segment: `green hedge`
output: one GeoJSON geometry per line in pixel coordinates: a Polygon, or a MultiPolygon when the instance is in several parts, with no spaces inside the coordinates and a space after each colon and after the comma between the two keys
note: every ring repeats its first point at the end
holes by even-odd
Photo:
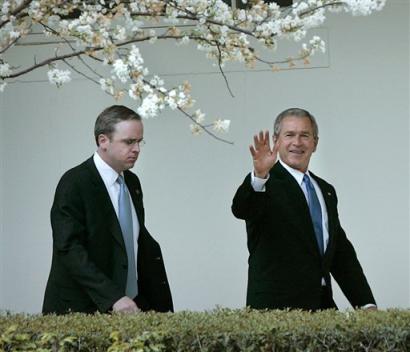
{"type": "Polygon", "coordinates": [[[64,316],[53,316],[0,314],[0,351],[142,351],[273,351],[410,351],[410,310],[393,310],[372,312],[360,311],[350,311],[346,312],[328,311],[313,313],[297,311],[267,311],[218,309],[210,312],[146,313],[131,316],[123,315],[92,315],[73,314],[64,316]]]}

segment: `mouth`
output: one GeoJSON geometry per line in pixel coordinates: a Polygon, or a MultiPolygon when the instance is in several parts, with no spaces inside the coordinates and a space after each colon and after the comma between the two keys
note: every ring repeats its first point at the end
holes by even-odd
{"type": "Polygon", "coordinates": [[[296,155],[303,155],[304,153],[304,151],[302,150],[290,150],[289,152],[296,155]]]}

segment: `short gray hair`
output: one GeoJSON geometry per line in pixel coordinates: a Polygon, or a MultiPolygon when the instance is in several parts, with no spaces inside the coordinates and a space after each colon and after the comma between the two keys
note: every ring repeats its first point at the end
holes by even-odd
{"type": "Polygon", "coordinates": [[[281,112],[276,118],[274,124],[274,137],[278,137],[280,133],[281,125],[282,121],[287,117],[291,116],[299,118],[308,118],[311,122],[313,130],[313,135],[314,139],[318,139],[319,133],[319,131],[317,123],[313,115],[306,110],[299,108],[290,108],[281,112]]]}

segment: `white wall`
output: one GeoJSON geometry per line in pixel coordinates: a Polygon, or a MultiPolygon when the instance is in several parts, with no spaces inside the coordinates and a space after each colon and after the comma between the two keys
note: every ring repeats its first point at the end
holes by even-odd
{"type": "MultiPolygon", "coordinates": [[[[190,136],[188,120],[176,113],[167,110],[160,118],[144,121],[146,145],[134,169],[141,179],[144,192],[147,227],[162,246],[176,309],[208,310],[216,306],[241,307],[245,304],[247,258],[245,225],[230,214],[232,196],[251,166],[248,146],[255,132],[271,127],[277,113],[290,106],[305,107],[316,115],[320,128],[320,146],[312,160],[311,169],[334,185],[338,191],[341,221],[354,245],[381,308],[410,306],[409,149],[409,7],[408,1],[389,1],[384,11],[366,18],[334,14],[321,30],[328,39],[328,54],[315,59],[313,67],[281,72],[237,70],[237,65],[227,68],[227,75],[236,98],[229,97],[222,78],[198,52],[165,44],[160,50],[156,47],[144,48],[146,62],[152,72],[162,73],[170,85],[188,79],[192,84],[198,107],[209,114],[232,119],[231,132],[225,137],[236,142],[232,147],[205,136],[190,136]],[[163,56],[176,61],[166,64],[163,56]]],[[[98,112],[114,102],[88,81],[78,79],[58,90],[45,81],[11,84],[0,98],[1,130],[0,149],[2,164],[0,176],[1,208],[0,309],[29,312],[39,312],[51,259],[51,236],[49,212],[56,184],[64,171],[82,161],[94,152],[93,125],[98,112]]],[[[335,295],[341,309],[349,306],[338,290],[335,295]]],[[[30,57],[24,49],[18,48],[11,55],[30,57]]],[[[28,79],[39,80],[44,73],[36,73],[28,79]]]]}

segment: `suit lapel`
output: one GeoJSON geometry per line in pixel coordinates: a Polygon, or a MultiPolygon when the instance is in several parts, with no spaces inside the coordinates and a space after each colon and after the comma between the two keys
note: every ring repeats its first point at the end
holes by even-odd
{"type": "Polygon", "coordinates": [[[146,234],[144,222],[144,214],[142,198],[142,191],[139,182],[135,181],[134,177],[130,177],[129,171],[124,171],[124,178],[131,196],[132,201],[136,212],[140,228],[138,238],[138,242],[137,265],[138,275],[140,279],[144,277],[144,273],[143,269],[146,267],[143,263],[144,261],[143,257],[146,252],[146,234]]]}
{"type": "Polygon", "coordinates": [[[321,179],[315,175],[310,171],[311,176],[315,179],[318,184],[320,188],[325,202],[328,218],[328,226],[329,240],[324,255],[325,259],[330,253],[334,243],[335,229],[335,216],[337,216],[332,209],[334,209],[333,205],[336,200],[336,196],[331,188],[321,179]]]}
{"type": "Polygon", "coordinates": [[[280,201],[285,210],[285,214],[289,214],[291,221],[298,229],[297,233],[301,242],[307,246],[312,254],[320,257],[320,253],[318,247],[310,214],[308,205],[304,194],[300,186],[292,175],[278,162],[277,162],[272,170],[271,176],[268,182],[272,179],[272,187],[267,187],[267,192],[269,188],[272,195],[281,192],[282,194],[280,201]],[[275,180],[278,180],[282,183],[276,187],[274,185],[275,180]]]}
{"type": "Polygon", "coordinates": [[[142,199],[142,191],[138,183],[134,182],[127,172],[124,172],[124,176],[126,184],[132,199],[133,203],[138,219],[141,228],[143,226],[144,222],[144,217],[142,199]]]}
{"type": "Polygon", "coordinates": [[[86,165],[87,169],[90,174],[90,178],[92,182],[93,186],[92,192],[95,194],[92,196],[96,198],[96,203],[101,209],[101,216],[105,221],[117,243],[122,247],[124,251],[126,250],[121,230],[116,213],[113,206],[109,195],[104,183],[96,167],[92,157],[86,161],[86,165]]]}

